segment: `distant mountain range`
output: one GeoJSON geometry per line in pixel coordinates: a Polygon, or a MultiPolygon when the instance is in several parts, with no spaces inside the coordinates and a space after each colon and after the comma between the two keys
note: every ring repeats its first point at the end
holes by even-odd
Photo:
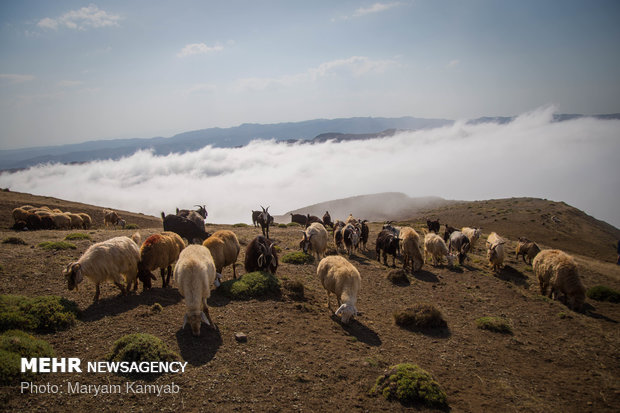
{"type": "MultiPolygon", "coordinates": [[[[53,162],[62,163],[79,163],[107,159],[117,159],[131,155],[140,150],[151,149],[157,155],[194,151],[209,145],[216,147],[238,147],[243,146],[256,139],[273,139],[280,141],[317,143],[329,140],[359,140],[390,136],[399,131],[408,131],[434,128],[453,124],[455,121],[444,119],[429,119],[409,117],[391,118],[356,117],[357,118],[323,119],[273,124],[245,124],[229,128],[211,128],[181,133],[169,138],[159,137],[140,139],[99,140],[73,144],[10,150],[0,150],[0,170],[17,170],[43,163],[53,162]]],[[[510,122],[515,117],[485,117],[469,121],[469,123],[483,123],[488,122],[504,124],[510,122]]],[[[557,122],[581,117],[584,115],[554,115],[557,122]]],[[[602,119],[620,119],[620,114],[593,116],[602,119]]]]}

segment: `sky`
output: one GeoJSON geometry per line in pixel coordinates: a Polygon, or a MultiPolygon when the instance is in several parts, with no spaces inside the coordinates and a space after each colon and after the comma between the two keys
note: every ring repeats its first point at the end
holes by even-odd
{"type": "Polygon", "coordinates": [[[551,104],[560,113],[600,114],[620,112],[620,1],[525,0],[521,1],[471,0],[333,1],[115,1],[63,1],[5,0],[0,2],[0,150],[80,142],[99,139],[167,137],[181,132],[212,127],[229,127],[247,123],[270,123],[359,116],[407,116],[451,119],[519,115],[551,104]]]}
{"type": "Polygon", "coordinates": [[[441,128],[400,133],[390,138],[313,144],[293,144],[271,141],[254,141],[242,148],[204,148],[198,151],[160,156],[144,151],[119,160],[98,161],[84,164],[46,164],[13,173],[0,173],[0,187],[15,190],[159,216],[160,212],[174,213],[176,207],[187,208],[205,204],[209,213],[208,222],[231,224],[251,221],[251,211],[270,206],[269,212],[276,215],[324,201],[380,192],[402,192],[415,197],[434,195],[457,200],[478,200],[517,197],[534,197],[565,202],[620,228],[620,162],[620,120],[603,120],[586,118],[554,123],[551,118],[558,108],[548,106],[522,114],[510,123],[501,125],[493,123],[475,124],[460,122],[441,128]]]}

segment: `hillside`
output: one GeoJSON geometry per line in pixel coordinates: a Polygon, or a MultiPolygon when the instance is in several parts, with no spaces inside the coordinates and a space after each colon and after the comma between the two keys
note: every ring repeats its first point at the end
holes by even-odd
{"type": "MultiPolygon", "coordinates": [[[[11,206],[21,202],[96,212],[100,207],[25,194],[0,192],[0,239],[18,236],[28,245],[1,244],[0,253],[0,294],[20,294],[33,297],[51,293],[76,302],[81,312],[75,327],[51,334],[34,334],[52,345],[58,357],[80,357],[83,363],[104,360],[114,342],[124,335],[138,332],[156,335],[188,363],[185,373],[164,375],[146,380],[119,376],[111,373],[53,374],[39,375],[33,383],[57,385],[66,389],[67,382],[95,385],[135,383],[154,385],[176,384],[181,388],[179,394],[86,394],[20,393],[19,384],[0,387],[3,410],[26,412],[43,411],[262,411],[361,411],[384,412],[412,411],[497,412],[510,411],[617,412],[620,405],[620,368],[617,350],[620,346],[620,304],[587,300],[585,313],[575,313],[559,302],[541,297],[531,267],[509,252],[503,269],[495,275],[488,267],[481,242],[466,264],[452,268],[427,264],[404,284],[395,285],[385,278],[391,269],[376,261],[374,241],[383,223],[371,223],[368,250],[356,252],[349,260],[360,270],[362,282],[356,306],[360,313],[350,325],[342,325],[333,315],[335,299],[328,310],[325,291],[316,277],[316,263],[300,265],[281,263],[276,274],[283,284],[282,294],[237,302],[214,290],[208,304],[217,329],[211,330],[203,325],[200,337],[192,337],[189,327],[182,328],[186,305],[176,287],[162,289],[159,278],[152,289],[121,297],[113,284],[101,284],[101,302],[93,306],[94,285],[85,279],[78,291],[68,291],[60,272],[67,264],[78,259],[91,244],[121,235],[130,235],[135,232],[98,228],[85,231],[92,239],[75,241],[76,250],[45,251],[38,246],[40,242],[62,240],[70,231],[8,231],[11,206]],[[368,395],[371,387],[392,365],[413,362],[432,374],[447,395],[448,407],[438,411],[422,405],[407,406],[368,395]],[[447,323],[446,329],[410,331],[395,326],[392,313],[417,303],[431,303],[439,309],[447,323]],[[476,328],[476,318],[494,315],[508,320],[513,333],[501,334],[476,328]],[[293,280],[304,285],[301,298],[288,287],[293,280]],[[245,332],[248,342],[236,342],[235,333],[245,332]],[[162,311],[151,310],[157,302],[162,311]]],[[[451,203],[423,213],[437,211],[441,219],[484,225],[485,236],[494,229],[503,234],[533,233],[542,224],[519,218],[516,206],[502,215],[512,200],[494,200],[477,203],[451,203]]],[[[539,200],[518,199],[518,205],[557,217],[573,231],[572,236],[579,239],[603,233],[603,227],[559,203],[539,200]]],[[[581,254],[575,255],[585,287],[603,284],[620,291],[618,266],[581,254]]],[[[272,227],[271,235],[282,255],[299,249],[300,227],[272,227]]],[[[243,275],[244,248],[261,230],[257,228],[210,224],[208,230],[228,229],[235,232],[242,246],[237,273],[243,275]]],[[[128,222],[139,222],[142,239],[162,230],[159,219],[125,211],[128,222]]],[[[418,218],[407,221],[421,234],[426,219],[421,211],[418,218]]],[[[543,246],[555,247],[565,236],[558,235],[543,246]]],[[[514,251],[514,238],[508,234],[507,251],[514,251]]],[[[223,269],[224,281],[232,278],[231,268],[223,269]]],[[[549,236],[555,229],[545,227],[540,236],[549,236]]],[[[336,253],[330,240],[328,254],[336,253]]]]}

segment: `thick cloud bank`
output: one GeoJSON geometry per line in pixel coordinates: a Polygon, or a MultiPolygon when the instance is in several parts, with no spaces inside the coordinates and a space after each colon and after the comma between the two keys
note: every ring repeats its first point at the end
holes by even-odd
{"type": "Polygon", "coordinates": [[[449,199],[468,200],[528,196],[564,201],[620,228],[620,121],[586,118],[552,123],[553,108],[546,108],[522,115],[509,124],[469,124],[458,122],[452,126],[422,131],[404,133],[388,138],[337,143],[310,144],[288,144],[271,141],[255,141],[243,148],[205,148],[191,153],[156,156],[147,151],[116,161],[100,161],[79,165],[43,165],[15,173],[0,175],[0,186],[15,190],[156,215],[161,211],[172,212],[175,207],[190,207],[195,204],[207,204],[210,222],[225,223],[250,222],[250,210],[270,205],[270,213],[279,214],[306,205],[343,197],[387,191],[399,191],[414,196],[436,195],[449,199]]]}

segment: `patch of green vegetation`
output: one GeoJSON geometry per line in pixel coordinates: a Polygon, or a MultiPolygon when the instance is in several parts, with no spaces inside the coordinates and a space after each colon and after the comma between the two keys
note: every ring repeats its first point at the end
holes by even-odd
{"type": "Polygon", "coordinates": [[[560,312],[559,314],[558,312],[558,315],[560,319],[567,319],[565,318],[571,319],[572,317],[572,316],[564,312],[560,312]]]}
{"type": "MultiPolygon", "coordinates": [[[[166,362],[177,361],[182,358],[176,353],[170,350],[166,344],[160,339],[150,334],[142,333],[135,333],[124,336],[115,342],[106,358],[108,361],[121,362],[125,361],[130,362],[159,361],[166,362]]],[[[157,373],[151,373],[148,375],[153,375],[157,373]]]]}
{"type": "Polygon", "coordinates": [[[77,247],[73,244],[68,242],[62,241],[47,241],[40,243],[38,246],[44,249],[49,250],[59,250],[76,249],[77,247]]]}
{"type": "Polygon", "coordinates": [[[163,308],[161,304],[157,303],[156,303],[151,306],[150,311],[153,313],[159,313],[163,311],[163,308]]]}
{"type": "Polygon", "coordinates": [[[291,222],[285,225],[288,227],[300,227],[301,225],[299,223],[293,222],[291,222]]]}
{"type": "Polygon", "coordinates": [[[272,294],[281,294],[280,281],[272,274],[268,272],[260,272],[256,272],[248,273],[237,279],[230,280],[223,282],[217,290],[227,296],[233,299],[248,299],[260,297],[272,294]]]}
{"type": "Polygon", "coordinates": [[[282,252],[282,248],[281,247],[277,245],[273,245],[273,247],[276,252],[276,253],[280,253],[282,252]]]}
{"type": "Polygon", "coordinates": [[[76,303],[58,296],[42,296],[31,298],[15,295],[0,295],[0,331],[15,329],[19,329],[28,331],[49,332],[53,332],[66,329],[74,325],[78,311],[78,307],[76,303]]]}
{"type": "Polygon", "coordinates": [[[393,313],[394,321],[398,326],[412,330],[423,330],[447,327],[447,324],[439,310],[431,304],[419,303],[412,306],[393,313]]]}
{"type": "Polygon", "coordinates": [[[293,252],[283,255],[280,262],[292,264],[299,265],[315,262],[313,256],[302,251],[296,251],[298,252],[293,252]]]}
{"type": "Polygon", "coordinates": [[[476,319],[476,323],[479,328],[488,330],[494,332],[505,334],[513,334],[512,328],[508,319],[501,317],[492,317],[483,317],[476,319]]]}
{"type": "Polygon", "coordinates": [[[606,286],[601,285],[597,285],[590,288],[585,292],[588,298],[599,301],[606,301],[614,303],[620,302],[620,292],[612,289],[606,286]]]}
{"type": "Polygon", "coordinates": [[[393,367],[389,372],[384,375],[378,377],[374,386],[370,391],[370,395],[381,395],[386,399],[392,401],[398,401],[404,405],[415,404],[421,404],[432,407],[441,407],[447,405],[447,396],[430,374],[416,365],[408,363],[403,363],[393,367]]]}
{"type": "Polygon", "coordinates": [[[129,230],[135,230],[139,229],[139,226],[137,224],[133,223],[129,224],[127,224],[124,228],[124,229],[129,230]]]}
{"type": "Polygon", "coordinates": [[[248,224],[242,223],[237,223],[232,225],[234,227],[239,227],[244,228],[249,226],[248,224]]]}
{"type": "Polygon", "coordinates": [[[35,378],[34,372],[21,373],[21,357],[29,358],[38,357],[55,357],[54,350],[48,342],[36,338],[20,330],[11,330],[3,333],[0,337],[0,384],[6,385],[18,382],[24,380],[31,380],[35,378]]]}
{"type": "Polygon", "coordinates": [[[18,237],[6,237],[2,242],[3,244],[22,245],[27,245],[27,243],[22,239],[18,237]]]}
{"type": "Polygon", "coordinates": [[[278,228],[287,228],[287,224],[281,223],[279,225],[278,223],[278,228]]]}
{"type": "Polygon", "coordinates": [[[75,240],[90,240],[91,238],[88,234],[80,233],[72,233],[67,235],[66,235],[64,239],[68,241],[75,240]]]}

